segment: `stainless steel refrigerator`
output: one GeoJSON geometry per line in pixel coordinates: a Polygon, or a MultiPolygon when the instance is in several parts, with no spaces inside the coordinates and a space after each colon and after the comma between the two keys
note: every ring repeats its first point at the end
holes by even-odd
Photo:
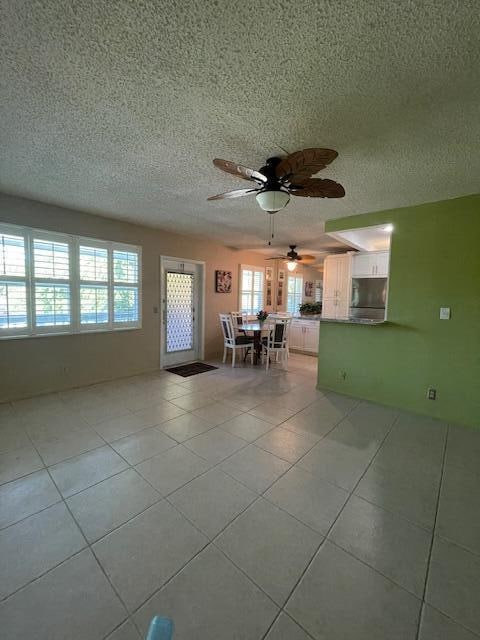
{"type": "Polygon", "coordinates": [[[387,293],[387,288],[388,278],[352,278],[352,294],[350,308],[350,316],[354,318],[379,319],[384,319],[387,293]]]}

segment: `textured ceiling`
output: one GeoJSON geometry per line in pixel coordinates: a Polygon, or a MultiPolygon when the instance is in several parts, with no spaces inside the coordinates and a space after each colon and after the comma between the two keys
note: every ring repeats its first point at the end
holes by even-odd
{"type": "Polygon", "coordinates": [[[252,198],[206,203],[207,195],[248,185],[217,170],[210,163],[214,157],[228,158],[259,169],[267,156],[312,146],[327,146],[338,150],[339,158],[320,175],[341,181],[348,195],[340,200],[294,198],[285,210],[276,215],[277,243],[283,247],[294,241],[303,249],[316,250],[333,243],[323,235],[323,222],[328,218],[449,198],[478,191],[479,174],[480,28],[478,0],[301,0],[249,1],[217,0],[157,2],[148,0],[0,0],[0,144],[0,191],[173,230],[208,235],[235,246],[264,247],[268,220],[252,198]]]}

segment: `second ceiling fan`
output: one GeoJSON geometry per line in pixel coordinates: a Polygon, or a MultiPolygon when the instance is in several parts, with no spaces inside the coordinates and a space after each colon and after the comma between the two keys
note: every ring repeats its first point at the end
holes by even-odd
{"type": "Polygon", "coordinates": [[[299,263],[304,264],[310,264],[315,262],[315,256],[311,255],[299,255],[296,251],[296,245],[289,245],[290,250],[286,255],[274,256],[265,259],[268,260],[284,260],[286,263],[289,271],[293,271],[299,263]]]}

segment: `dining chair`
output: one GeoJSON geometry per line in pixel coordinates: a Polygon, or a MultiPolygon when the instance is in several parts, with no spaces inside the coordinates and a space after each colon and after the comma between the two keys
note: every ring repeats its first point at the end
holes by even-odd
{"type": "Polygon", "coordinates": [[[226,363],[227,353],[227,349],[232,349],[232,367],[235,367],[236,355],[237,350],[241,350],[250,348],[251,362],[253,365],[254,349],[254,343],[253,339],[245,335],[235,335],[234,327],[231,314],[223,314],[219,314],[220,322],[224,338],[224,344],[223,363],[226,363]]]}
{"type": "Polygon", "coordinates": [[[274,354],[277,361],[280,354],[284,369],[289,356],[288,343],[289,329],[291,321],[291,317],[271,317],[269,323],[269,330],[267,336],[262,338],[262,365],[266,355],[266,370],[268,370],[270,362],[270,356],[274,354]]]}
{"type": "MultiPolygon", "coordinates": [[[[293,317],[291,313],[287,312],[276,312],[268,317],[272,318],[274,317],[281,318],[286,318],[293,319],[293,317]]],[[[289,356],[290,355],[289,348],[289,341],[287,344],[287,360],[289,356]]]]}
{"type": "Polygon", "coordinates": [[[236,335],[245,334],[244,330],[242,329],[242,325],[248,321],[248,315],[246,312],[238,311],[231,311],[230,314],[232,318],[234,329],[236,335]]]}

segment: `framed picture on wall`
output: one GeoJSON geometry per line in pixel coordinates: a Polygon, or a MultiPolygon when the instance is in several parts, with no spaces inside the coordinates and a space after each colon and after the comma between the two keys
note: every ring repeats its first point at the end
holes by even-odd
{"type": "Polygon", "coordinates": [[[278,275],[278,280],[280,281],[284,281],[285,279],[285,270],[279,270],[278,275]]]}
{"type": "Polygon", "coordinates": [[[279,280],[277,290],[277,307],[281,307],[283,304],[283,288],[284,282],[283,280],[279,280]]]}
{"type": "Polygon", "coordinates": [[[215,291],[218,293],[231,293],[232,289],[232,271],[216,270],[215,273],[215,291]]]}
{"type": "Polygon", "coordinates": [[[272,305],[272,289],[271,282],[267,281],[266,290],[265,303],[266,307],[271,307],[272,305]]]}
{"type": "Polygon", "coordinates": [[[313,297],[314,288],[314,284],[313,281],[305,281],[304,286],[304,293],[305,297],[313,297]]]}
{"type": "Polygon", "coordinates": [[[265,279],[267,282],[272,281],[273,277],[273,268],[271,267],[266,267],[265,272],[265,279]]]}

